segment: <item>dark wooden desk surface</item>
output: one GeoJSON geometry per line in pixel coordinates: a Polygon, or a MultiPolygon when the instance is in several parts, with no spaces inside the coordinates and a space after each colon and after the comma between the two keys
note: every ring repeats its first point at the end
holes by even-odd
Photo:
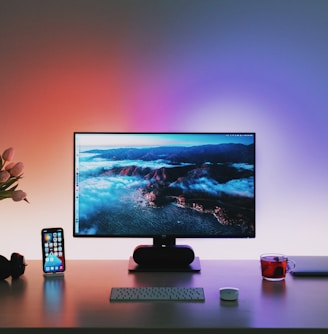
{"type": "Polygon", "coordinates": [[[295,278],[288,274],[284,282],[270,282],[262,280],[258,260],[237,260],[201,261],[202,273],[129,273],[127,269],[128,261],[118,260],[73,260],[67,262],[67,270],[63,278],[53,279],[45,279],[42,273],[40,260],[29,261],[25,273],[20,279],[13,281],[9,279],[0,282],[0,328],[15,328],[19,327],[30,328],[91,328],[119,330],[124,328],[124,333],[134,330],[156,329],[160,332],[174,328],[194,333],[197,329],[202,333],[213,330],[223,329],[304,328],[311,329],[311,334],[316,329],[328,329],[328,278],[295,278]],[[206,301],[202,303],[154,302],[132,303],[110,303],[109,298],[111,288],[117,286],[198,286],[204,288],[206,301]],[[234,286],[240,289],[239,301],[234,302],[222,302],[219,297],[219,288],[224,286],[234,286]]]}

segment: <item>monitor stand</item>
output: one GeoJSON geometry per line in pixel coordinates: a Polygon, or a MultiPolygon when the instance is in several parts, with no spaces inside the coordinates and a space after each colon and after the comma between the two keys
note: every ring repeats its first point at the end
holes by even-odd
{"type": "Polygon", "coordinates": [[[132,256],[131,256],[129,260],[128,267],[129,272],[191,272],[196,273],[201,271],[201,269],[199,257],[195,257],[193,261],[189,265],[183,266],[176,266],[162,265],[154,266],[156,265],[151,266],[147,265],[140,265],[135,262],[132,256]]]}
{"type": "Polygon", "coordinates": [[[132,256],[129,261],[129,271],[155,271],[196,272],[200,272],[200,265],[199,258],[194,256],[194,252],[190,246],[186,245],[176,245],[176,241],[174,237],[161,236],[159,237],[155,237],[153,241],[153,245],[140,245],[136,247],[132,256]]]}

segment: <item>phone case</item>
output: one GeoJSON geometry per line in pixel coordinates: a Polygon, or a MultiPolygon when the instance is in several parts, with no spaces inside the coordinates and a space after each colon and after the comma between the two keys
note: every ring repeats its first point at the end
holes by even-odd
{"type": "Polygon", "coordinates": [[[66,268],[65,260],[64,237],[64,232],[62,228],[44,228],[41,232],[42,243],[43,271],[46,274],[63,274],[66,268]]]}

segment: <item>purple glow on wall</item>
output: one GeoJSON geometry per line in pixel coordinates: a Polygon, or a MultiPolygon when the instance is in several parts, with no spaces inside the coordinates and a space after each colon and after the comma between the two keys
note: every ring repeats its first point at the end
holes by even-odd
{"type": "MultiPolygon", "coordinates": [[[[80,131],[255,131],[257,135],[257,209],[258,237],[249,249],[250,257],[267,247],[277,252],[278,230],[284,230],[283,235],[279,234],[279,244],[284,252],[327,253],[323,231],[327,232],[328,142],[327,122],[328,86],[327,2],[299,0],[279,1],[200,0],[108,1],[88,0],[84,1],[70,0],[49,2],[13,0],[0,4],[0,111],[1,115],[0,150],[13,145],[26,166],[23,183],[32,204],[28,207],[15,206],[18,224],[15,228],[6,226],[9,243],[3,247],[13,249],[12,240],[19,246],[25,241],[14,236],[18,227],[36,239],[34,244],[38,245],[39,228],[44,227],[46,215],[51,226],[61,221],[67,230],[71,230],[72,164],[72,132],[80,131]],[[28,226],[19,224],[22,218],[33,221],[33,234],[28,226]],[[49,175],[60,175],[62,186],[58,187],[58,179],[49,175]]],[[[3,217],[1,225],[12,219],[13,203],[2,203],[3,217]]],[[[87,256],[80,247],[72,247],[77,242],[73,239],[67,250],[72,257],[87,256]]],[[[206,244],[198,246],[205,257],[213,254],[206,244]]],[[[39,251],[37,246],[24,252],[38,258],[39,251]]],[[[231,247],[228,242],[223,247],[231,247]]]]}

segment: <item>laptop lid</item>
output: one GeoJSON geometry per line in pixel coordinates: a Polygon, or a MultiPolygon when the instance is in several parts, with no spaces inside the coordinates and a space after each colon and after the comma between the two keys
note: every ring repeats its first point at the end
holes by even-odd
{"type": "Polygon", "coordinates": [[[291,272],[292,275],[297,276],[328,276],[328,256],[289,256],[289,259],[294,261],[296,265],[294,269],[291,272]]]}

